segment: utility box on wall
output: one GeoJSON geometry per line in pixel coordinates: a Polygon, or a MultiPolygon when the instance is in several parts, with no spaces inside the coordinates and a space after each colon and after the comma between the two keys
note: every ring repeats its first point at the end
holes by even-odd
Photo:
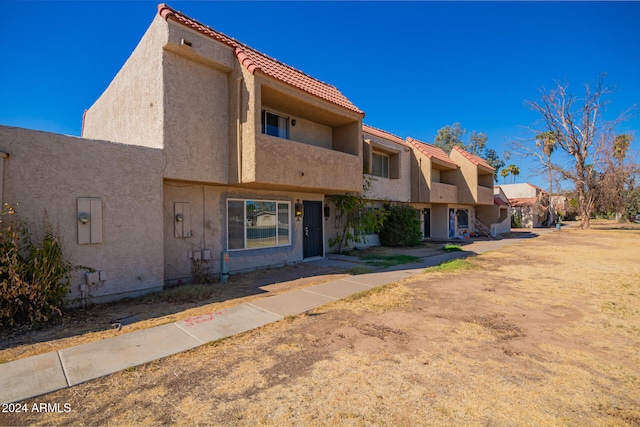
{"type": "Polygon", "coordinates": [[[78,235],[78,244],[93,244],[102,243],[103,239],[102,208],[102,202],[100,198],[77,198],[77,213],[78,235]]]}
{"type": "Polygon", "coordinates": [[[191,237],[190,216],[190,204],[187,202],[175,202],[174,205],[174,237],[179,238],[184,238],[191,237]]]}

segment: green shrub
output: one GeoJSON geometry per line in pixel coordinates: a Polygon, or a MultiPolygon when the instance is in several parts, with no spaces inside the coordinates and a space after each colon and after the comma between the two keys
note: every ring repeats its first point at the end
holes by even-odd
{"type": "Polygon", "coordinates": [[[522,228],[523,226],[523,218],[522,213],[519,209],[514,209],[511,216],[511,227],[514,228],[522,228]]]}
{"type": "Polygon", "coordinates": [[[71,264],[63,254],[60,239],[46,222],[42,238],[39,242],[34,240],[25,223],[15,218],[15,211],[7,204],[0,215],[0,328],[25,323],[32,324],[46,322],[61,316],[70,287],[71,274],[76,271],[92,269],[71,264]]]}
{"type": "Polygon", "coordinates": [[[381,245],[389,247],[401,247],[416,246],[420,244],[422,240],[422,235],[418,213],[413,207],[402,205],[390,205],[385,207],[387,214],[382,227],[378,233],[381,245]]]}

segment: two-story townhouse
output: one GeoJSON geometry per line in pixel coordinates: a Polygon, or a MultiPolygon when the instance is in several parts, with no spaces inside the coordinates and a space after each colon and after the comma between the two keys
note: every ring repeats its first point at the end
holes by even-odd
{"type": "Polygon", "coordinates": [[[249,47],[162,4],[156,17],[127,61],[95,104],[85,112],[82,138],[0,126],[0,200],[19,205],[18,213],[31,224],[41,223],[44,216],[62,235],[65,252],[73,255],[73,262],[98,269],[95,274],[74,277],[71,298],[93,296],[95,301],[105,301],[161,289],[164,284],[190,280],[194,275],[215,274],[227,266],[230,273],[299,261],[328,253],[327,239],[336,228],[327,196],[362,191],[363,177],[373,180],[369,195],[372,206],[386,202],[409,203],[422,213],[425,237],[448,238],[471,228],[469,221],[486,202],[485,192],[490,189],[489,170],[483,160],[461,152],[447,156],[442,150],[409,138],[405,141],[396,135],[362,124],[363,113],[335,88],[249,47]]]}
{"type": "MultiPolygon", "coordinates": [[[[493,183],[494,170],[484,159],[467,152],[459,147],[454,147],[449,156],[440,148],[409,137],[406,142],[412,147],[413,159],[413,169],[411,183],[412,193],[411,201],[421,211],[425,238],[449,239],[468,235],[479,227],[490,227],[491,222],[482,222],[480,218],[484,211],[494,206],[493,183]]],[[[484,216],[488,220],[493,218],[487,211],[484,216]]]]}
{"type": "Polygon", "coordinates": [[[158,14],[134,51],[106,90],[84,116],[83,137],[98,138],[162,149],[165,156],[163,202],[165,282],[174,282],[192,277],[194,267],[217,273],[221,258],[228,257],[231,272],[295,262],[325,254],[325,195],[362,190],[362,112],[337,89],[188,17],[165,5],[159,5],[158,14]]]}

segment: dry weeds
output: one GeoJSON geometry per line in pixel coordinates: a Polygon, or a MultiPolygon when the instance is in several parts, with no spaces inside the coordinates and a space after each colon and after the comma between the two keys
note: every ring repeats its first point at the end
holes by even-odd
{"type": "Polygon", "coordinates": [[[598,426],[640,425],[640,230],[564,230],[474,258],[477,268],[471,271],[432,272],[343,301],[187,352],[29,401],[71,403],[72,412],[5,416],[0,424],[65,425],[339,425],[563,425],[598,426]]]}

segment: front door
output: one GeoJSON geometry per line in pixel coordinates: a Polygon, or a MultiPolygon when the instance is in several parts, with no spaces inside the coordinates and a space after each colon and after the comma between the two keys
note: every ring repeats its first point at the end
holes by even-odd
{"type": "Polygon", "coordinates": [[[430,238],[431,230],[431,213],[430,208],[426,208],[423,210],[424,216],[424,238],[430,238]]]}
{"type": "Polygon", "coordinates": [[[303,222],[303,254],[304,258],[314,257],[323,255],[323,246],[322,219],[323,209],[321,201],[304,201],[303,204],[304,209],[303,222]]]}

